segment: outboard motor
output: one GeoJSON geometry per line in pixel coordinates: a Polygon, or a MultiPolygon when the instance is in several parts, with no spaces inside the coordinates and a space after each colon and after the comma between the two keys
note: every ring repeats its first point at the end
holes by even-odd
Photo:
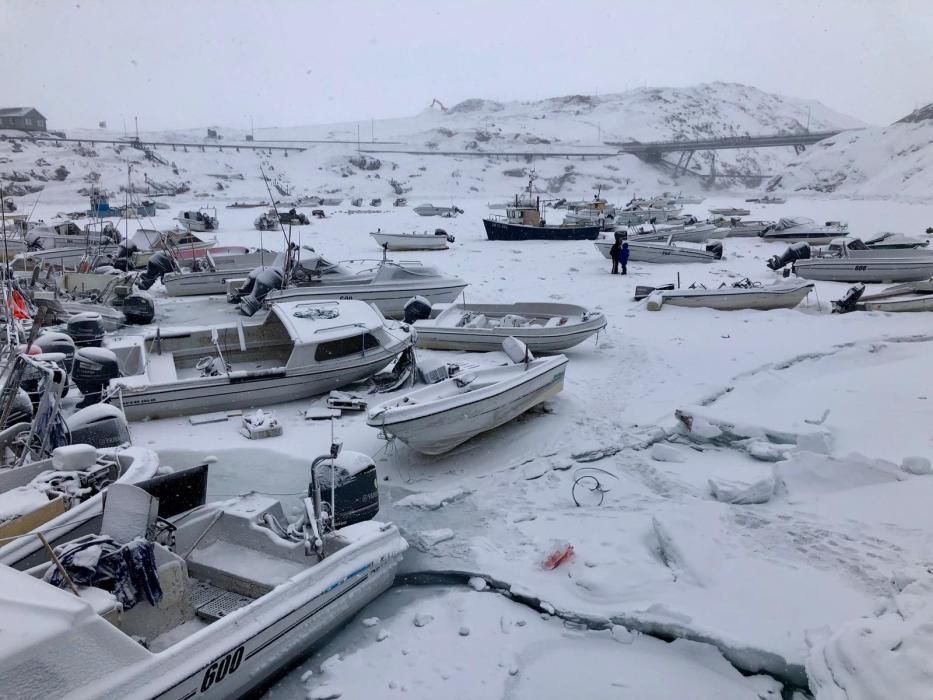
{"type": "Polygon", "coordinates": [[[119,378],[120,374],[119,366],[116,356],[112,351],[102,348],[81,348],[76,352],[72,374],[72,379],[85,398],[77,406],[84,407],[100,402],[102,394],[107,388],[111,379],[119,378]]]}
{"type": "MultiPolygon", "coordinates": [[[[43,380],[47,376],[47,372],[29,363],[25,368],[20,385],[26,392],[32,404],[33,410],[37,409],[43,394],[40,390],[43,380]]],[[[68,370],[66,366],[67,360],[63,353],[41,353],[29,356],[33,359],[48,365],[55,365],[62,373],[54,380],[63,384],[62,396],[66,395],[68,370]]]]}
{"type": "Polygon", "coordinates": [[[404,312],[403,319],[405,323],[412,324],[418,320],[425,320],[430,318],[431,310],[431,304],[427,299],[422,296],[415,296],[406,303],[404,307],[404,312]]]}
{"type": "Polygon", "coordinates": [[[126,297],[123,302],[123,311],[126,323],[136,325],[145,325],[151,323],[155,315],[155,307],[153,298],[147,292],[136,292],[126,297]]]}
{"type": "Polygon", "coordinates": [[[77,347],[100,347],[105,331],[102,316],[95,312],[83,312],[74,315],[67,323],[65,333],[71,337],[77,347]]]}
{"type": "Polygon", "coordinates": [[[19,423],[31,423],[34,416],[34,408],[33,403],[29,395],[23,388],[19,388],[14,396],[11,410],[6,423],[0,427],[4,429],[19,423]]]}
{"type": "Polygon", "coordinates": [[[438,236],[444,236],[448,242],[452,243],[455,242],[455,237],[451,235],[444,229],[440,228],[436,228],[434,233],[438,236]]]}
{"type": "Polygon", "coordinates": [[[788,247],[782,255],[774,255],[766,263],[769,268],[776,271],[797,260],[808,259],[811,257],[811,250],[809,245],[804,242],[798,242],[788,247]]]}
{"type": "Polygon", "coordinates": [[[319,488],[322,508],[329,513],[333,494],[334,511],[333,526],[338,529],[353,524],[369,520],[376,516],[379,510],[378,489],[378,481],[375,463],[368,455],[350,451],[342,451],[334,460],[333,469],[328,462],[319,463],[316,470],[317,483],[319,488]]]}
{"type": "Polygon", "coordinates": [[[705,247],[706,251],[714,254],[714,255],[717,260],[722,259],[723,251],[723,246],[721,241],[713,241],[708,243],[705,247]]]}
{"type": "Polygon", "coordinates": [[[837,313],[841,314],[850,312],[855,310],[855,306],[865,291],[865,284],[859,284],[850,288],[843,297],[843,298],[832,302],[832,313],[837,313]]]}
{"type": "Polygon", "coordinates": [[[127,241],[120,245],[117,252],[116,257],[112,264],[115,269],[125,272],[131,269],[130,259],[138,252],[138,247],[134,243],[127,241]]]}
{"type": "Polygon", "coordinates": [[[164,274],[172,272],[176,270],[176,265],[174,259],[167,253],[162,250],[153,254],[148,261],[146,270],[137,278],[137,286],[142,290],[147,290],[151,288],[157,280],[161,280],[164,274]]]}
{"type": "Polygon", "coordinates": [[[77,348],[74,339],[69,335],[65,333],[53,331],[48,331],[38,336],[33,342],[33,345],[39,348],[41,352],[45,354],[54,353],[59,353],[65,356],[64,365],[64,369],[70,374],[73,364],[77,348]]]}
{"type": "Polygon", "coordinates": [[[252,316],[259,310],[266,295],[274,289],[281,289],[284,282],[284,275],[281,269],[270,267],[259,271],[253,279],[253,273],[249,274],[252,279],[251,292],[246,296],[242,296],[239,306],[240,312],[247,316],[252,316]]]}
{"type": "Polygon", "coordinates": [[[123,412],[115,406],[106,404],[83,407],[65,420],[71,437],[71,444],[88,444],[98,449],[117,447],[131,442],[128,424],[123,412]]]}

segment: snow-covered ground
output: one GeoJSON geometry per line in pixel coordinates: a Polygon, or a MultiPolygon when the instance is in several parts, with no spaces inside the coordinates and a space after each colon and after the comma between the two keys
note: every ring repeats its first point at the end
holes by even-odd
{"type": "MultiPolygon", "coordinates": [[[[167,227],[176,211],[213,203],[221,219],[218,243],[281,247],[280,236],[251,228],[260,210],[225,209],[233,201],[268,199],[255,173],[262,161],[301,192],[384,197],[384,204],[365,214],[344,203],[295,233],[329,259],[378,258],[381,252],[367,233],[444,227],[457,238],[450,251],[397,255],[431,264],[470,281],[465,298],[475,302],[558,300],[602,309],[610,325],[599,337],[571,350],[564,392],[540,408],[441,457],[427,458],[384,440],[356,414],[328,423],[306,422],[297,412],[316,402],[275,406],[285,435],[254,443],[239,435],[235,421],[194,426],[182,418],[134,423],[133,439],[176,466],[212,457],[210,491],[215,497],[254,488],[291,502],[306,488],[310,458],[327,450],[332,431],[351,449],[374,455],[380,470],[381,518],[398,522],[413,547],[403,567],[408,574],[436,571],[479,575],[517,599],[462,589],[406,589],[389,593],[270,693],[270,697],[437,697],[777,697],[771,680],[736,673],[767,674],[798,687],[807,683],[823,697],[924,697],[927,666],[916,659],[930,645],[928,597],[933,485],[923,460],[933,458],[928,357],[933,331],[924,314],[829,313],[829,301],[842,296],[848,285],[823,282],[798,310],[727,312],[670,308],[651,313],[631,298],[636,284],[700,282],[714,286],[746,277],[767,283],[779,278],[763,262],[783,247],[753,239],[726,239],[724,260],[708,265],[630,265],[628,277],[614,277],[591,242],[487,242],[481,223],[489,202],[507,199],[524,183],[500,170],[524,165],[469,159],[394,156],[372,172],[357,167],[344,179],[337,174],[348,157],[329,145],[331,155],[178,154],[179,176],[166,166],[138,165],[134,178],[191,180],[192,192],[172,199],[152,224],[167,227]],[[466,213],[455,219],[425,219],[391,205],[391,177],[412,185],[409,204],[456,202],[466,213]],[[570,544],[574,557],[553,571],[542,568],[544,558],[570,544]],[[211,174],[245,174],[246,180],[213,178],[211,174]],[[411,623],[418,615],[434,617],[426,626],[411,623]],[[650,636],[692,640],[666,644],[650,636]],[[886,677],[902,692],[886,693],[886,677]],[[692,416],[689,429],[675,414],[692,416]]],[[[792,196],[784,206],[751,206],[753,219],[795,215],[847,220],[855,234],[889,229],[917,236],[933,222],[933,205],[792,196]]],[[[21,154],[2,144],[0,170],[65,166],[73,173],[63,182],[49,183],[35,207],[38,218],[87,207],[75,191],[92,167],[108,175],[112,189],[127,175],[120,159],[137,151],[88,158],[63,149],[25,145],[21,154]]],[[[627,183],[605,193],[613,201],[672,187],[645,164],[626,158],[615,161],[544,161],[535,165],[543,178],[559,177],[570,164],[578,175],[562,184],[561,196],[588,197],[591,184],[611,175],[627,183]]],[[[163,323],[219,320],[233,310],[221,300],[173,302],[159,313],[163,323]]],[[[712,197],[693,211],[743,201],[737,193],[712,197]]],[[[17,200],[31,208],[35,196],[17,200]]]]}

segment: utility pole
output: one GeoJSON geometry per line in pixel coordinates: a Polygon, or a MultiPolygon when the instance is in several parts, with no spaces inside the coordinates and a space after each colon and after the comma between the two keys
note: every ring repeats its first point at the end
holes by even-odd
{"type": "Polygon", "coordinates": [[[253,140],[254,140],[254,133],[253,118],[250,114],[250,134],[253,140]]]}
{"type": "Polygon", "coordinates": [[[371,117],[371,140],[374,144],[375,141],[374,134],[374,118],[371,117]]]}
{"type": "Polygon", "coordinates": [[[362,152],[361,151],[360,136],[360,126],[361,125],[357,124],[357,133],[358,149],[358,153],[362,152]]]}
{"type": "Polygon", "coordinates": [[[135,133],[136,137],[136,141],[139,141],[138,122],[138,117],[134,115],[135,133]]]}
{"type": "Polygon", "coordinates": [[[810,124],[811,108],[812,107],[808,106],[808,111],[807,122],[806,131],[809,135],[810,129],[810,124]]]}
{"type": "Polygon", "coordinates": [[[127,136],[127,132],[125,115],[121,114],[121,118],[123,123],[123,134],[125,138],[127,136]]]}

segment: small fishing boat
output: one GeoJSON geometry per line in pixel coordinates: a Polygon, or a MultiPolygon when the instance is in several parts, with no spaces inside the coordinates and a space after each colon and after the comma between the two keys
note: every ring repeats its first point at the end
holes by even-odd
{"type": "Polygon", "coordinates": [[[378,429],[388,436],[396,437],[418,452],[430,455],[445,453],[475,436],[505,424],[536,405],[554,396],[562,390],[568,360],[563,354],[535,359],[520,341],[510,337],[501,345],[510,359],[510,364],[497,367],[458,372],[451,377],[378,405],[370,410],[367,417],[367,424],[378,429]]]}
{"type": "Polygon", "coordinates": [[[357,453],[340,453],[336,444],[329,455],[313,460],[311,493],[297,519],[290,520],[281,501],[254,493],[172,514],[164,513],[162,500],[133,485],[114,485],[108,495],[100,534],[73,539],[59,548],[56,560],[23,572],[0,566],[0,607],[6,632],[17,641],[0,648],[0,677],[22,697],[202,699],[248,698],[343,625],[391,585],[407,544],[395,525],[371,520],[378,508],[377,475],[371,459],[357,453]]]}
{"type": "Polygon", "coordinates": [[[846,223],[829,221],[822,225],[816,224],[812,219],[804,217],[786,217],[780,219],[776,225],[760,234],[762,239],[769,241],[804,242],[817,244],[829,242],[835,238],[847,235],[848,227],[846,223]]]}
{"type": "MultiPolygon", "coordinates": [[[[677,263],[710,263],[722,259],[723,251],[722,243],[716,240],[702,248],[674,244],[669,235],[666,242],[628,242],[629,254],[629,262],[656,263],[662,264],[677,263]]],[[[596,241],[595,246],[603,256],[609,259],[611,254],[612,241],[596,241]]]]}
{"type": "Polygon", "coordinates": [[[385,233],[379,230],[370,234],[380,247],[392,251],[441,250],[449,249],[448,243],[454,242],[455,238],[442,229],[436,229],[434,233],[385,233]]]}
{"type": "Polygon", "coordinates": [[[767,286],[745,279],[730,286],[708,289],[702,285],[696,284],[688,288],[653,292],[648,298],[647,305],[648,310],[658,310],[664,305],[669,305],[696,308],[703,307],[724,311],[741,310],[761,310],[788,309],[796,307],[813,289],[813,283],[798,281],[783,281],[767,286]]]}
{"type": "Polygon", "coordinates": [[[160,275],[168,296],[191,296],[227,293],[227,280],[247,277],[250,272],[258,267],[272,266],[284,254],[269,250],[238,247],[230,247],[226,249],[216,249],[204,251],[195,256],[184,258],[175,258],[180,262],[187,263],[186,267],[179,270],[174,269],[147,271],[146,275],[154,282],[160,275]]]}
{"type": "Polygon", "coordinates": [[[216,209],[212,208],[203,208],[196,211],[181,211],[175,219],[190,231],[200,232],[213,231],[218,229],[219,225],[219,221],[216,215],[216,209]]]}
{"type": "Polygon", "coordinates": [[[370,305],[349,299],[316,303],[291,302],[275,304],[261,324],[234,323],[222,325],[168,330],[159,328],[142,335],[105,337],[102,348],[86,359],[87,371],[79,372],[82,351],[78,352],[74,377],[85,397],[103,388],[112,402],[122,407],[130,420],[262,406],[314,396],[372,376],[412,345],[413,339],[407,327],[387,325],[385,318],[370,305]]]}
{"type": "Polygon", "coordinates": [[[176,229],[165,231],[150,229],[140,228],[129,238],[129,243],[135,250],[127,246],[128,252],[133,256],[133,267],[145,267],[154,252],[161,251],[168,251],[179,260],[197,256],[197,254],[215,248],[217,242],[215,238],[209,239],[203,239],[186,229],[176,229]]]}
{"type": "Polygon", "coordinates": [[[505,216],[493,215],[482,219],[488,240],[524,241],[529,240],[596,240],[603,226],[596,224],[547,224],[541,213],[541,199],[534,186],[535,175],[531,174],[526,190],[520,195],[516,195],[514,201],[507,207],[505,216]]]}
{"type": "Polygon", "coordinates": [[[736,216],[738,217],[750,215],[750,210],[744,208],[728,207],[722,207],[720,208],[713,208],[708,210],[710,214],[715,215],[727,216],[729,217],[736,216]]]}
{"type": "Polygon", "coordinates": [[[758,237],[770,230],[777,224],[773,221],[763,220],[750,220],[734,217],[727,219],[721,217],[714,222],[720,228],[716,231],[720,238],[748,237],[758,237]]]}
{"type": "Polygon", "coordinates": [[[868,248],[861,239],[852,237],[834,239],[825,249],[812,249],[804,243],[798,243],[792,246],[781,256],[774,256],[766,263],[770,269],[777,270],[791,263],[794,274],[806,279],[843,282],[882,283],[914,282],[930,279],[933,275],[933,251],[922,249],[906,249],[880,250],[868,248]]]}
{"type": "Polygon", "coordinates": [[[438,216],[446,218],[452,218],[463,213],[463,210],[455,206],[445,207],[439,207],[432,204],[423,204],[413,208],[413,211],[420,216],[438,216]]]}
{"type": "Polygon", "coordinates": [[[571,201],[566,203],[567,213],[564,220],[564,224],[581,224],[598,225],[605,229],[612,228],[615,224],[616,208],[601,196],[601,188],[597,187],[597,191],[592,200],[571,201]]]}
{"type": "Polygon", "coordinates": [[[663,242],[669,239],[675,242],[681,242],[702,243],[708,240],[723,238],[727,233],[712,223],[695,223],[689,225],[669,226],[661,226],[646,230],[642,227],[637,231],[629,232],[627,238],[628,242],[663,242]]]}
{"type": "Polygon", "coordinates": [[[898,233],[890,232],[883,232],[863,239],[866,246],[872,249],[879,250],[914,249],[927,247],[929,244],[929,240],[910,237],[898,233]]]}
{"type": "Polygon", "coordinates": [[[268,202],[249,203],[245,202],[235,202],[232,204],[227,205],[227,208],[235,209],[258,208],[265,207],[269,206],[268,202]]]}
{"type": "Polygon", "coordinates": [[[761,197],[749,198],[744,201],[749,203],[770,204],[781,204],[786,203],[786,199],[782,197],[766,195],[761,197]]]}
{"type": "Polygon", "coordinates": [[[560,352],[577,345],[602,330],[607,324],[606,317],[600,312],[588,310],[581,306],[557,303],[470,304],[461,303],[428,307],[422,302],[417,304],[411,302],[406,309],[406,322],[414,322],[417,347],[441,350],[492,351],[500,349],[505,339],[511,336],[525,343],[529,350],[536,353],[549,353],[560,352]]]}
{"type": "Polygon", "coordinates": [[[863,283],[852,287],[842,299],[833,302],[833,312],[838,313],[845,313],[856,310],[865,311],[898,312],[914,312],[933,311],[933,279],[920,281],[898,284],[870,295],[864,295],[865,289],[863,283]]]}

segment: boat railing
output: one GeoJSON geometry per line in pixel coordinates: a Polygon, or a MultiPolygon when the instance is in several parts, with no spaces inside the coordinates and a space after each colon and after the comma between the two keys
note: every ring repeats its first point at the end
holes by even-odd
{"type": "Polygon", "coordinates": [[[347,328],[366,328],[366,324],[358,322],[351,323],[343,324],[336,326],[332,326],[325,328],[316,329],[314,332],[315,334],[335,331],[336,330],[347,328]]]}

